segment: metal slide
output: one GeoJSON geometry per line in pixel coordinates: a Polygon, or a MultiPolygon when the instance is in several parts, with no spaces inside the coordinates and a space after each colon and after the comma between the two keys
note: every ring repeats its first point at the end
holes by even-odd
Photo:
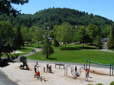
{"type": "Polygon", "coordinates": [[[76,75],[74,71],[74,67],[70,65],[66,65],[68,66],[65,66],[65,70],[69,69],[67,68],[70,67],[72,71],[71,70],[71,74],[75,77],[76,75]]]}
{"type": "MultiPolygon", "coordinates": [[[[70,67],[72,71],[71,70],[71,74],[73,75],[74,78],[76,75],[76,73],[74,71],[74,67],[70,65],[69,65],[65,66],[65,68],[66,72],[69,66],[70,67]]],[[[81,67],[80,69],[79,67],[78,74],[80,77],[82,69],[83,68],[85,67],[81,67]]]]}

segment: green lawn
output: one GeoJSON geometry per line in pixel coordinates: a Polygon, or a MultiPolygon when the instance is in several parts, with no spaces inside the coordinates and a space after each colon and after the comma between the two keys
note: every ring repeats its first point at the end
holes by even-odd
{"type": "MultiPolygon", "coordinates": [[[[21,47],[23,48],[16,50],[19,51],[23,52],[24,53],[19,53],[19,56],[21,56],[29,53],[33,51],[31,50],[35,50],[34,49],[25,47],[21,47]]],[[[7,57],[5,54],[1,57],[7,57]]],[[[11,55],[9,56],[13,55],[15,54],[9,54],[11,55]]],[[[18,53],[14,53],[16,54],[18,53]]]]}
{"type": "MultiPolygon", "coordinates": [[[[92,49],[97,50],[96,48],[88,45],[84,45],[84,49],[82,44],[66,44],[66,50],[94,50],[92,49]]],[[[65,44],[60,44],[59,47],[54,47],[55,50],[65,50],[65,44]]]]}
{"type": "MultiPolygon", "coordinates": [[[[31,47],[38,48],[38,43],[33,43],[35,44],[30,45],[32,44],[27,44],[29,45],[25,44],[25,47],[31,47]]],[[[43,47],[43,44],[39,43],[39,47],[43,47]]]]}
{"type": "Polygon", "coordinates": [[[52,61],[67,62],[81,63],[85,63],[87,61],[85,60],[91,59],[89,60],[104,64],[108,64],[114,62],[114,53],[110,52],[96,51],[87,51],[82,50],[78,51],[56,51],[51,55],[48,57],[51,59],[46,59],[42,54],[42,52],[38,52],[38,53],[27,57],[30,59],[37,60],[52,61]]]}

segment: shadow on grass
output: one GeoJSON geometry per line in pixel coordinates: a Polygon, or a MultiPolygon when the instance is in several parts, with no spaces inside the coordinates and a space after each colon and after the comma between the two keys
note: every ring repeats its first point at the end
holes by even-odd
{"type": "Polygon", "coordinates": [[[67,48],[65,49],[65,47],[62,47],[61,46],[60,50],[78,50],[87,49],[97,49],[93,47],[83,47],[85,48],[81,47],[66,47],[67,48]]]}
{"type": "Polygon", "coordinates": [[[50,60],[58,60],[55,58],[47,58],[50,60]]]}
{"type": "Polygon", "coordinates": [[[27,48],[22,47],[20,48],[18,49],[20,50],[27,50],[27,48]]]}

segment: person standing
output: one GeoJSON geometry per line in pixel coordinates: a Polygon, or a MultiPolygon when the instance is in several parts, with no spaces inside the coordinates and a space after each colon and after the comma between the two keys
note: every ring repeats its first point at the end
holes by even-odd
{"type": "Polygon", "coordinates": [[[34,65],[34,70],[36,75],[36,71],[37,67],[38,66],[34,65]]]}
{"type": "Polygon", "coordinates": [[[49,68],[49,64],[47,64],[47,72],[49,68]]]}
{"type": "Polygon", "coordinates": [[[75,66],[75,74],[77,71],[77,66],[75,66]]]}
{"type": "Polygon", "coordinates": [[[45,66],[43,69],[45,73],[45,66]]]}
{"type": "Polygon", "coordinates": [[[88,80],[90,70],[88,69],[87,68],[85,80],[89,81],[88,80]]]}

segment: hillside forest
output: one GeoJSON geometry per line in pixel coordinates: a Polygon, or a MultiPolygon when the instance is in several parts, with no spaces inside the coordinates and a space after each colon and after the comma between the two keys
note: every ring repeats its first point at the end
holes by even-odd
{"type": "MultiPolygon", "coordinates": [[[[12,15],[8,16],[5,14],[0,15],[0,27],[1,33],[0,35],[3,36],[4,41],[2,40],[1,39],[2,43],[8,46],[15,46],[12,48],[16,49],[22,47],[20,46],[24,46],[24,42],[31,42],[29,43],[42,41],[44,40],[44,36],[48,35],[53,38],[54,38],[54,41],[58,43],[59,42],[64,42],[66,48],[66,43],[74,42],[78,42],[83,43],[83,47],[84,47],[84,43],[89,43],[94,45],[98,47],[99,48],[101,48],[102,43],[101,42],[101,38],[108,37],[110,37],[111,33],[111,29],[113,24],[113,20],[109,20],[101,16],[97,15],[90,14],[76,10],[67,8],[50,8],[48,9],[42,10],[32,15],[33,14],[19,14],[15,19],[12,15]],[[12,30],[10,34],[8,30],[12,30]],[[5,35],[11,35],[9,36],[5,37],[7,36],[5,35]],[[10,44],[7,42],[11,42],[10,44]],[[12,35],[12,39],[11,37],[12,35]],[[4,31],[5,30],[7,31],[4,31]]],[[[57,44],[54,45],[57,46],[57,44]]]]}

